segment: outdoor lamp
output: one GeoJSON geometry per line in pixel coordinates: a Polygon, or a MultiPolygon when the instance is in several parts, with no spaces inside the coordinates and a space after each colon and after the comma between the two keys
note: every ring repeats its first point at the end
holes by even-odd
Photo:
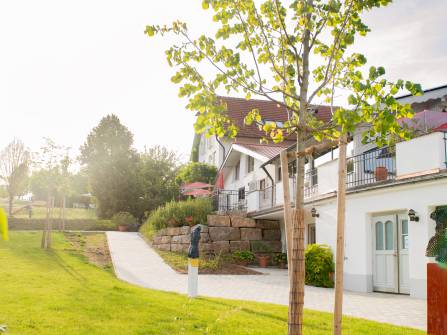
{"type": "Polygon", "coordinates": [[[319,213],[316,212],[318,211],[314,208],[312,208],[311,211],[312,218],[313,216],[314,218],[317,217],[317,218],[319,217],[319,213]]]}
{"type": "Polygon", "coordinates": [[[411,209],[408,211],[408,215],[410,219],[410,221],[419,222],[419,218],[416,214],[416,212],[412,209],[411,209]]]}

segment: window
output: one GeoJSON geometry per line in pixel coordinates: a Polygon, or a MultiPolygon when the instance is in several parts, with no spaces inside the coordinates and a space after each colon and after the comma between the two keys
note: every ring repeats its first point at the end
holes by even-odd
{"type": "Polygon", "coordinates": [[[376,240],[376,250],[384,250],[384,237],[383,224],[382,222],[378,222],[375,224],[376,240]]]}
{"type": "Polygon", "coordinates": [[[241,187],[243,188],[239,188],[238,193],[238,197],[239,201],[244,200],[245,198],[245,187],[241,187]]]}
{"type": "Polygon", "coordinates": [[[316,244],[316,225],[314,224],[308,224],[307,228],[308,228],[307,240],[307,244],[316,244]]]}
{"type": "Polygon", "coordinates": [[[402,230],[401,234],[402,238],[402,249],[408,249],[408,220],[402,220],[402,230]]]}
{"type": "Polygon", "coordinates": [[[277,172],[278,170],[277,175],[277,181],[280,182],[282,181],[282,171],[281,166],[279,166],[277,172]]]}
{"type": "Polygon", "coordinates": [[[253,171],[254,171],[254,158],[250,156],[247,156],[247,173],[249,173],[253,171]]]}
{"type": "Polygon", "coordinates": [[[296,167],[296,160],[294,161],[288,165],[289,171],[289,176],[292,177],[296,175],[297,168],[296,167]]]}
{"type": "Polygon", "coordinates": [[[240,161],[238,161],[235,167],[235,171],[234,180],[239,180],[240,172],[240,161]]]}
{"type": "Polygon", "coordinates": [[[389,221],[388,220],[385,224],[386,248],[386,250],[394,250],[394,237],[393,226],[393,222],[389,221]]]}
{"type": "Polygon", "coordinates": [[[266,187],[266,181],[267,180],[263,179],[261,180],[260,181],[260,190],[264,190],[266,187]]]}

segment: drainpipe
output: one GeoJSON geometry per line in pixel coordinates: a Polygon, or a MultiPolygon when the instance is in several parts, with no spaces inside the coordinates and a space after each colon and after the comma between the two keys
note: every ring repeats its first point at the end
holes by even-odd
{"type": "Polygon", "coordinates": [[[226,154],[226,150],[224,146],[216,134],[215,136],[216,140],[221,147],[222,147],[223,151],[222,163],[220,164],[219,171],[222,167],[222,165],[225,160],[226,154]]]}
{"type": "Polygon", "coordinates": [[[272,187],[272,193],[271,204],[273,208],[274,198],[274,181],[272,177],[269,173],[264,165],[261,166],[261,167],[264,171],[269,179],[270,179],[272,187]]]}

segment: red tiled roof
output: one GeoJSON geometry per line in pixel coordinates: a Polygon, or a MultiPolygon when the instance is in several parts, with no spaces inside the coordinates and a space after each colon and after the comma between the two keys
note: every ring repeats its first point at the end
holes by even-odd
{"type": "Polygon", "coordinates": [[[275,157],[280,154],[280,152],[287,148],[289,143],[271,144],[242,144],[238,143],[239,146],[246,148],[246,149],[257,153],[262,156],[267,157],[265,158],[271,159],[275,157]]]}
{"type": "Polygon", "coordinates": [[[438,127],[433,130],[435,131],[447,131],[447,123],[445,123],[443,124],[438,127]]]}
{"type": "MultiPolygon", "coordinates": [[[[264,132],[259,130],[258,126],[255,124],[248,126],[244,124],[244,118],[252,109],[258,109],[264,121],[269,121],[284,122],[288,120],[287,110],[283,106],[279,105],[274,102],[267,100],[252,99],[248,100],[244,98],[227,97],[219,96],[218,98],[227,105],[227,113],[229,117],[239,129],[237,137],[249,137],[260,138],[266,135],[264,132]]],[[[326,106],[313,106],[315,109],[316,117],[322,121],[327,122],[331,119],[330,107],[326,106]]]]}

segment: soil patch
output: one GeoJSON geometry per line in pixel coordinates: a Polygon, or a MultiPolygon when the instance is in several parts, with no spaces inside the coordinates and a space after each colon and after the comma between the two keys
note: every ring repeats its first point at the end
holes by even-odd
{"type": "Polygon", "coordinates": [[[77,233],[71,233],[66,232],[65,236],[67,240],[70,244],[72,249],[80,253],[86,257],[89,263],[93,264],[101,268],[111,268],[112,264],[110,254],[107,243],[106,237],[104,233],[91,233],[87,232],[77,233]]]}

